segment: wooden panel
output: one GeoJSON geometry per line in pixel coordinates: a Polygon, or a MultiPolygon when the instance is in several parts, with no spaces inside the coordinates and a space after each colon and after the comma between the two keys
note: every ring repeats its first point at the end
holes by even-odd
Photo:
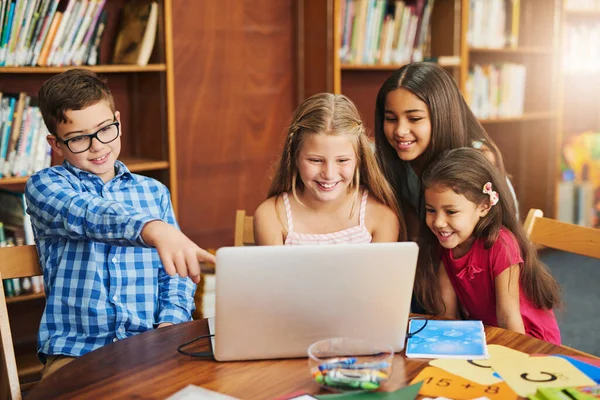
{"type": "Polygon", "coordinates": [[[130,101],[132,113],[131,127],[136,131],[130,133],[131,139],[131,155],[141,157],[163,160],[168,160],[167,117],[165,74],[157,74],[136,74],[131,76],[131,92],[130,101]]]}
{"type": "Polygon", "coordinates": [[[333,16],[333,2],[338,0],[296,0],[291,3],[297,3],[297,16],[298,24],[297,28],[298,52],[297,65],[298,71],[298,103],[304,99],[320,92],[334,92],[334,76],[333,27],[334,23],[333,16]]]}
{"type": "Polygon", "coordinates": [[[554,161],[554,139],[553,119],[543,120],[517,121],[483,125],[498,146],[502,154],[507,172],[510,176],[519,201],[520,214],[523,218],[530,208],[541,208],[546,215],[552,215],[554,204],[554,180],[555,176],[554,161]]]}
{"type": "Polygon", "coordinates": [[[361,71],[349,70],[345,70],[342,74],[342,82],[341,93],[349,97],[355,103],[364,123],[368,130],[368,135],[374,138],[374,121],[376,97],[380,87],[391,73],[390,71],[377,71],[365,70],[361,71]]]}
{"type": "Polygon", "coordinates": [[[278,157],[285,131],[296,103],[295,68],[295,1],[213,0],[193,1],[173,0],[173,26],[175,73],[175,91],[179,197],[179,221],[183,231],[202,247],[218,247],[232,244],[236,209],[245,209],[252,215],[257,206],[265,199],[272,171],[271,167],[278,157]]]}
{"type": "Polygon", "coordinates": [[[456,7],[460,2],[453,0],[436,0],[433,9],[431,17],[431,37],[435,39],[430,41],[431,45],[431,56],[436,57],[441,56],[460,55],[460,7],[456,7]]]}

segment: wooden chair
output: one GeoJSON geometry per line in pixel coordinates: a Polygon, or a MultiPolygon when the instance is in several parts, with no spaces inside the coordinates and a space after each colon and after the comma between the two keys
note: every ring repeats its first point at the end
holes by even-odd
{"type": "Polygon", "coordinates": [[[250,246],[255,245],[253,223],[253,216],[247,216],[245,210],[237,210],[236,215],[234,237],[234,246],[250,246]]]}
{"type": "MultiPolygon", "coordinates": [[[[201,277],[200,281],[197,286],[194,296],[195,310],[191,317],[195,320],[204,318],[203,311],[203,301],[205,293],[206,280],[205,276],[208,274],[213,275],[215,272],[215,265],[211,263],[201,263],[201,277]]],[[[216,250],[212,248],[205,249],[210,253],[214,255],[216,252],[216,250]]]]}
{"type": "Polygon", "coordinates": [[[528,214],[524,224],[524,227],[532,243],[539,245],[595,258],[600,258],[600,230],[567,223],[548,218],[543,217],[543,212],[538,209],[531,209],[528,214]]]}
{"type": "MultiPolygon", "coordinates": [[[[1,395],[10,394],[10,398],[14,400],[22,398],[16,360],[8,314],[6,299],[4,290],[4,286],[0,283],[0,335],[5,373],[2,374],[1,395]]],[[[37,251],[35,245],[29,245],[25,246],[20,246],[0,248],[0,280],[4,279],[21,278],[42,275],[42,272],[37,251]]]]}

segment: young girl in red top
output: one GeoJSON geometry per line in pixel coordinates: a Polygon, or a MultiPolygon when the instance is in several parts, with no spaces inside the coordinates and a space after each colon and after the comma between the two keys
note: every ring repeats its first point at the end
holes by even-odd
{"type": "Polygon", "coordinates": [[[486,324],[500,327],[529,335],[555,344],[560,345],[560,332],[552,309],[559,305],[559,286],[547,269],[539,260],[521,225],[517,222],[515,205],[504,177],[479,151],[469,148],[458,148],[443,153],[426,168],[422,176],[425,203],[426,221],[429,230],[423,229],[423,256],[428,257],[420,262],[415,283],[415,291],[421,303],[430,311],[452,318],[459,318],[459,310],[470,319],[481,320],[486,324]]]}

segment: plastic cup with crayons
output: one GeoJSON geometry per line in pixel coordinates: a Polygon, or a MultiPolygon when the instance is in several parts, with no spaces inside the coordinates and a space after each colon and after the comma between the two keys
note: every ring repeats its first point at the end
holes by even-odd
{"type": "Polygon", "coordinates": [[[328,389],[341,392],[350,391],[366,391],[379,389],[392,373],[392,365],[394,353],[393,348],[386,344],[363,339],[343,338],[333,338],[319,341],[313,344],[308,348],[309,366],[310,372],[314,380],[319,384],[328,389]]]}

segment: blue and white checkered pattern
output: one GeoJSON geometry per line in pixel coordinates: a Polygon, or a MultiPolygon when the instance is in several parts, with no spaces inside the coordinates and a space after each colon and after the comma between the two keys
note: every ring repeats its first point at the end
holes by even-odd
{"type": "Polygon", "coordinates": [[[29,179],[26,186],[27,211],[31,216],[38,251],[43,270],[47,298],[38,336],[38,353],[43,361],[47,355],[79,356],[119,339],[152,329],[159,323],[168,322],[177,323],[191,320],[194,305],[193,296],[195,285],[189,278],[172,277],[166,274],[156,250],[145,244],[139,235],[146,222],[160,219],[177,227],[168,189],[156,180],[130,173],[124,164],[116,161],[116,177],[105,184],[98,176],[76,168],[67,162],[38,172],[29,179]]]}

